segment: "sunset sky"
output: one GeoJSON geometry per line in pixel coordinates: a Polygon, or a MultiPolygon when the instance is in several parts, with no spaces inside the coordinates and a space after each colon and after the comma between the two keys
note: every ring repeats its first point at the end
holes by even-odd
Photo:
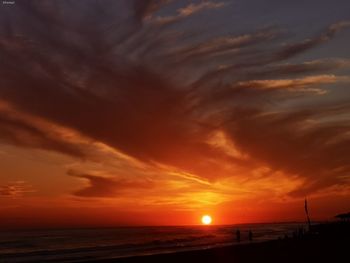
{"type": "Polygon", "coordinates": [[[214,224],[305,220],[304,199],[308,198],[311,220],[329,219],[338,213],[350,211],[350,2],[346,0],[231,0],[176,0],[34,1],[30,0],[0,5],[0,227],[97,226],[132,225],[176,225],[199,224],[202,214],[211,214],[214,224]]]}

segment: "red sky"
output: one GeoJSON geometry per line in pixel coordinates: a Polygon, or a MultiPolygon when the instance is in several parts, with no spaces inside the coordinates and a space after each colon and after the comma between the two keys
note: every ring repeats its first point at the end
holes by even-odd
{"type": "Polygon", "coordinates": [[[74,2],[28,1],[0,7],[0,144],[0,227],[36,227],[198,224],[202,214],[211,214],[215,224],[304,220],[304,198],[308,196],[311,218],[315,220],[331,219],[335,214],[350,210],[350,96],[348,91],[350,58],[346,48],[350,40],[350,16],[340,9],[327,16],[333,6],[332,2],[322,1],[319,12],[323,19],[309,15],[314,5],[297,3],[283,7],[270,0],[264,7],[272,11],[263,16],[257,1],[197,1],[135,1],[74,2]]]}

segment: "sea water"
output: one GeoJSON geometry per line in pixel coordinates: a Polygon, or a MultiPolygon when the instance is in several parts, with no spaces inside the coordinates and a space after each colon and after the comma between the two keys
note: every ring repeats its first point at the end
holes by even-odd
{"type": "Polygon", "coordinates": [[[144,255],[201,249],[237,244],[236,235],[237,228],[241,233],[241,239],[240,243],[245,243],[250,242],[248,236],[249,230],[253,231],[253,242],[258,242],[276,239],[285,235],[291,235],[291,233],[303,225],[299,223],[276,223],[272,224],[250,224],[240,225],[210,226],[184,226],[132,227],[99,228],[79,229],[22,230],[0,231],[0,263],[27,262],[77,262],[85,260],[104,259],[140,255],[144,255]]]}

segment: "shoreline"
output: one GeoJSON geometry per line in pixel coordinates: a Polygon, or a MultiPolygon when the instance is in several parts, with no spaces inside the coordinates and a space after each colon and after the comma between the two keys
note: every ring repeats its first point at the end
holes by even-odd
{"type": "Polygon", "coordinates": [[[75,262],[94,263],[128,263],[151,262],[155,263],[162,262],[232,262],[240,263],[261,262],[313,262],[326,260],[330,262],[347,258],[348,254],[348,242],[330,241],[316,238],[305,240],[281,240],[267,241],[258,243],[244,244],[198,250],[187,251],[139,256],[115,258],[116,259],[89,260],[77,261],[75,262]]]}
{"type": "Polygon", "coordinates": [[[215,243],[197,247],[199,246],[184,247],[180,250],[158,250],[156,246],[151,250],[146,251],[139,253],[134,253],[138,250],[130,250],[130,254],[125,250],[126,254],[120,256],[117,252],[120,246],[99,246],[79,248],[67,247],[60,250],[43,250],[19,253],[1,254],[0,261],[5,262],[17,263],[24,262],[57,262],[104,263],[127,263],[152,262],[156,263],[161,262],[172,262],[183,263],[180,261],[191,262],[229,262],[240,263],[261,262],[261,259],[267,259],[262,262],[315,262],[317,259],[323,262],[326,257],[330,262],[334,262],[335,258],[341,259],[347,257],[348,245],[350,242],[350,223],[346,222],[339,222],[337,223],[331,223],[312,225],[311,231],[305,232],[302,228],[296,229],[285,238],[281,237],[268,240],[260,240],[257,238],[251,242],[245,239],[240,242],[224,243],[215,243]]]}
{"type": "Polygon", "coordinates": [[[130,263],[151,262],[156,263],[164,262],[168,263],[197,262],[203,263],[210,262],[232,262],[239,263],[262,262],[277,263],[284,262],[314,262],[318,261],[323,262],[327,261],[332,262],[341,262],[348,257],[350,238],[350,224],[336,223],[326,224],[315,225],[313,231],[303,236],[291,238],[239,244],[205,249],[175,252],[147,255],[96,260],[84,260],[75,262],[94,263],[130,263]]]}

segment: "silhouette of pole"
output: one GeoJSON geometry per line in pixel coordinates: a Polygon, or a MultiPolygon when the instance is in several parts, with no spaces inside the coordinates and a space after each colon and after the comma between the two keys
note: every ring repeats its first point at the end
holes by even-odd
{"type": "Polygon", "coordinates": [[[308,208],[307,198],[305,198],[305,202],[304,205],[305,211],[307,218],[308,225],[309,229],[310,232],[311,228],[311,223],[309,215],[308,208]]]}
{"type": "Polygon", "coordinates": [[[240,242],[241,240],[240,230],[238,229],[237,228],[236,234],[236,238],[237,242],[240,242]]]}

